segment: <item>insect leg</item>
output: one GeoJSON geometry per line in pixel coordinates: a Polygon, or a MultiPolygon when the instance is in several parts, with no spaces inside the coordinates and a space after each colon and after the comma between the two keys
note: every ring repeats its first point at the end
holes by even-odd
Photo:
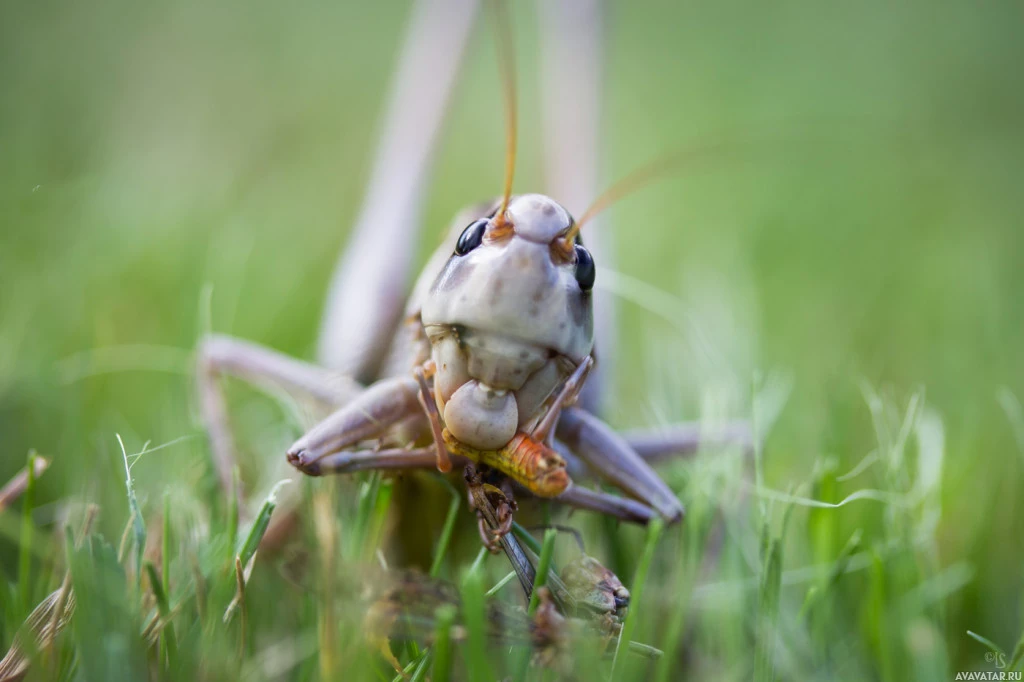
{"type": "Polygon", "coordinates": [[[290,464],[303,471],[315,466],[316,462],[326,456],[336,453],[361,441],[380,438],[386,435],[391,427],[418,413],[421,408],[418,402],[419,387],[412,377],[401,377],[378,381],[347,404],[316,425],[288,449],[287,456],[290,464]]]}
{"type": "MultiPolygon", "coordinates": [[[[541,59],[542,112],[546,185],[550,193],[573,211],[582,211],[598,196],[601,104],[603,23],[601,0],[537,0],[542,53],[541,59]]],[[[609,362],[615,355],[615,328],[614,299],[609,292],[598,287],[594,292],[595,345],[600,361],[581,392],[581,405],[596,414],[614,368],[609,362]]],[[[614,262],[606,237],[606,226],[595,221],[588,227],[585,239],[599,269],[614,262]]]]}
{"type": "Polygon", "coordinates": [[[414,369],[414,374],[419,390],[417,397],[429,423],[434,441],[434,447],[436,458],[436,465],[438,470],[445,473],[451,470],[451,463],[449,453],[445,445],[440,416],[433,393],[427,384],[423,368],[418,367],[414,369]]]}
{"type": "Polygon", "coordinates": [[[477,8],[478,0],[430,0],[415,4],[387,106],[381,137],[365,198],[347,248],[339,260],[327,298],[320,335],[318,357],[324,365],[365,381],[374,378],[402,309],[416,247],[411,228],[418,223],[429,162],[477,8]]]}
{"type": "Polygon", "coordinates": [[[746,450],[752,449],[754,444],[750,423],[745,421],[733,421],[717,427],[706,427],[698,422],[680,423],[660,428],[625,431],[620,434],[627,443],[647,462],[656,462],[683,455],[690,455],[705,447],[717,447],[738,446],[746,450]]]}
{"type": "Polygon", "coordinates": [[[579,408],[569,408],[562,411],[556,434],[559,440],[576,454],[602,479],[614,485],[632,497],[652,506],[660,515],[669,521],[678,521],[683,513],[682,505],[665,483],[623,438],[601,420],[579,408]]]}
{"type": "MultiPolygon", "coordinates": [[[[408,449],[404,448],[345,450],[324,456],[302,467],[303,473],[312,476],[320,476],[330,474],[348,474],[371,470],[390,471],[413,470],[435,470],[434,448],[430,447],[408,449]]],[[[459,458],[459,462],[466,461],[459,458]]]]}
{"type": "Polygon", "coordinates": [[[482,480],[475,466],[471,463],[467,463],[464,470],[464,476],[469,493],[473,501],[473,505],[493,534],[515,570],[521,586],[528,598],[531,593],[536,576],[536,571],[526,552],[512,533],[497,534],[502,525],[498,514],[484,491],[482,480]]]}
{"type": "Polygon", "coordinates": [[[658,515],[650,506],[635,500],[594,490],[578,485],[573,485],[555,499],[560,503],[576,508],[595,512],[615,517],[625,521],[643,524],[647,523],[658,515]]]}
{"type": "Polygon", "coordinates": [[[229,420],[227,406],[220,383],[223,376],[239,378],[257,385],[278,387],[306,395],[327,406],[335,407],[348,401],[361,392],[364,388],[352,379],[296,359],[260,345],[225,335],[209,335],[200,342],[198,349],[198,367],[197,378],[201,419],[209,435],[214,463],[222,490],[226,493],[232,489],[233,470],[236,462],[236,451],[229,420]]]}
{"type": "Polygon", "coordinates": [[[539,442],[547,441],[557,423],[562,407],[576,399],[585,381],[593,366],[593,357],[587,356],[564,383],[559,393],[540,421],[531,432],[531,437],[539,442]]]}

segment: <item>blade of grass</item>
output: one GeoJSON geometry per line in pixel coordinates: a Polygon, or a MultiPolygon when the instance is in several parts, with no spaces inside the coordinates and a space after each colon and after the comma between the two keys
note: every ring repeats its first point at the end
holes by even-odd
{"type": "MultiPolygon", "coordinates": [[[[238,658],[242,659],[246,650],[247,628],[247,612],[245,596],[245,588],[248,576],[239,557],[235,558],[235,576],[237,588],[236,600],[232,602],[232,605],[239,604],[241,612],[239,640],[238,658]]],[[[230,611],[231,607],[229,605],[229,613],[225,613],[225,622],[230,621],[230,611]]],[[[250,570],[252,565],[248,565],[250,570]]]]}
{"type": "Polygon", "coordinates": [[[628,653],[644,658],[655,660],[662,659],[664,655],[663,651],[655,647],[631,640],[628,644],[628,653]]]}
{"type": "Polygon", "coordinates": [[[1006,659],[1006,653],[1002,648],[989,639],[979,634],[969,630],[965,632],[970,637],[988,648],[994,653],[1006,659]]]}
{"type": "Polygon", "coordinates": [[[774,680],[774,663],[776,630],[775,625],[777,620],[781,587],[781,542],[777,537],[769,541],[764,560],[758,612],[758,631],[755,647],[755,681],[766,681],[774,680]]]}
{"type": "Polygon", "coordinates": [[[664,527],[664,522],[660,519],[655,519],[649,525],[645,545],[634,578],[631,593],[631,605],[627,613],[626,619],[622,627],[616,647],[609,679],[614,680],[619,669],[620,653],[622,642],[630,642],[637,623],[640,602],[649,569],[652,562],[656,546],[664,527]]]}
{"type": "Polygon", "coordinates": [[[228,500],[228,527],[227,531],[228,537],[227,549],[228,553],[227,560],[229,563],[234,561],[238,540],[239,513],[240,483],[240,472],[236,465],[232,470],[232,482],[231,489],[228,500]]]}
{"type": "Polygon", "coordinates": [[[145,561],[145,568],[163,625],[160,635],[160,662],[166,661],[167,670],[173,670],[177,661],[177,642],[174,627],[171,621],[171,612],[167,596],[160,578],[154,565],[151,561],[145,561]]]}
{"type": "Polygon", "coordinates": [[[538,590],[547,584],[548,573],[550,569],[552,561],[555,540],[557,536],[557,531],[553,528],[549,528],[545,531],[544,540],[541,549],[536,576],[530,599],[528,611],[528,615],[532,616],[535,612],[539,604],[538,590]]]}
{"type": "Polygon", "coordinates": [[[516,571],[512,571],[507,574],[485,593],[486,598],[494,595],[504,587],[504,586],[517,577],[516,571]]]}
{"type": "Polygon", "coordinates": [[[161,557],[162,563],[162,571],[161,575],[162,583],[162,588],[165,595],[170,596],[170,551],[171,543],[170,510],[169,495],[166,490],[163,497],[163,516],[162,539],[161,557]]]}
{"type": "Polygon", "coordinates": [[[126,491],[132,524],[132,536],[135,544],[132,564],[137,587],[141,584],[143,555],[146,543],[146,529],[136,496],[127,453],[122,439],[119,434],[115,434],[121,449],[126,475],[126,491]]]}
{"type": "Polygon", "coordinates": [[[514,535],[534,552],[539,555],[541,551],[541,545],[531,533],[517,522],[515,520],[512,525],[514,535]]]}
{"type": "Polygon", "coordinates": [[[369,535],[369,528],[372,510],[375,504],[380,481],[380,471],[372,471],[368,478],[360,487],[360,492],[356,515],[352,528],[353,532],[350,541],[350,549],[353,557],[357,557],[363,555],[369,535]]]}
{"type": "Polygon", "coordinates": [[[464,617],[467,634],[464,653],[466,666],[471,682],[488,682],[495,679],[487,655],[486,645],[487,631],[485,598],[481,575],[476,571],[467,573],[462,582],[462,593],[464,617]]]}
{"type": "Polygon", "coordinates": [[[281,487],[291,482],[291,479],[284,479],[275,484],[262,505],[249,531],[244,540],[237,550],[236,555],[241,561],[242,566],[247,566],[255,553],[270,523],[271,517],[276,507],[277,501],[277,495],[281,487]]]}
{"type": "Polygon", "coordinates": [[[659,661],[655,671],[655,682],[667,682],[673,677],[678,665],[676,654],[684,639],[684,629],[691,610],[692,585],[701,562],[703,543],[694,540],[701,537],[707,512],[705,504],[697,502],[691,505],[683,524],[680,525],[676,535],[681,539],[686,538],[683,553],[683,560],[678,568],[678,576],[675,582],[675,592],[678,603],[674,604],[662,639],[666,655],[659,661]]]}
{"type": "Polygon", "coordinates": [[[34,505],[36,478],[36,451],[29,451],[26,468],[26,481],[24,493],[21,534],[19,552],[19,614],[29,613],[32,594],[31,556],[34,526],[32,518],[32,510],[34,505]]]}
{"type": "Polygon", "coordinates": [[[808,617],[810,610],[829,590],[833,589],[838,581],[847,571],[851,558],[861,547],[862,529],[857,529],[840,552],[833,564],[823,584],[812,586],[807,593],[799,613],[800,618],[808,617]]]}
{"type": "Polygon", "coordinates": [[[436,615],[437,620],[435,628],[433,669],[433,677],[432,682],[446,682],[450,679],[452,662],[452,649],[451,632],[456,616],[456,610],[454,606],[449,604],[438,608],[436,615]]]}
{"type": "Polygon", "coordinates": [[[431,648],[425,649],[421,658],[415,670],[409,680],[409,682],[420,682],[425,679],[426,674],[433,657],[433,652],[431,648]]]}
{"type": "MultiPolygon", "coordinates": [[[[532,617],[535,613],[540,603],[539,591],[546,586],[552,561],[555,541],[558,531],[554,528],[548,528],[545,532],[533,586],[530,595],[528,610],[528,615],[532,617]]],[[[530,662],[532,652],[528,647],[518,651],[514,659],[514,679],[520,682],[525,679],[530,662]]]]}
{"type": "Polygon", "coordinates": [[[449,485],[452,496],[444,524],[435,549],[433,561],[429,571],[430,577],[437,577],[440,571],[441,565],[446,554],[461,503],[462,496],[454,487],[449,485]]]}
{"type": "Polygon", "coordinates": [[[242,647],[239,651],[244,651],[245,633],[246,633],[245,586],[253,568],[258,547],[268,527],[277,502],[277,493],[283,485],[290,483],[291,479],[284,479],[275,484],[262,505],[244,541],[242,542],[234,561],[235,567],[236,594],[225,611],[223,618],[224,623],[230,622],[236,609],[241,606],[243,622],[242,627],[242,647]]]}
{"type": "Polygon", "coordinates": [[[379,546],[393,491],[394,485],[393,481],[389,479],[382,479],[378,488],[372,511],[365,553],[368,556],[373,554],[379,546]]]}
{"type": "MultiPolygon", "coordinates": [[[[393,677],[392,682],[409,682],[411,673],[419,666],[426,657],[430,650],[426,649],[415,656],[412,661],[403,668],[400,674],[397,674],[393,677]]],[[[388,678],[382,676],[378,672],[378,677],[385,680],[388,678]]]]}
{"type": "Polygon", "coordinates": [[[1013,652],[1009,666],[1009,669],[1014,670],[1024,661],[1024,632],[1022,632],[1020,638],[1016,644],[1013,652]]]}

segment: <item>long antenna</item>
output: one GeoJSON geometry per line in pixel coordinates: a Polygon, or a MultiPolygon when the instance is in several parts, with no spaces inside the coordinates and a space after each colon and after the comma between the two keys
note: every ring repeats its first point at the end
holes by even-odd
{"type": "MultiPolygon", "coordinates": [[[[662,156],[636,169],[606,189],[587,209],[567,233],[565,239],[570,244],[583,226],[595,216],[622,198],[642,188],[651,181],[665,175],[682,170],[695,170],[697,161],[714,163],[746,156],[759,152],[773,152],[786,149],[819,147],[824,144],[835,143],[834,134],[823,137],[817,135],[816,127],[826,123],[833,127],[845,123],[844,129],[849,129],[849,124],[841,119],[833,120],[806,119],[797,123],[801,124],[781,132],[768,130],[753,134],[744,134],[745,139],[736,140],[736,135],[720,135],[716,140],[686,147],[662,156]]],[[[896,140],[886,140],[886,144],[891,144],[896,140]]],[[[869,139],[879,141],[874,135],[869,139]]]]}
{"type": "Polygon", "coordinates": [[[718,143],[681,150],[656,159],[636,169],[606,189],[586,210],[567,233],[565,239],[570,242],[588,221],[617,201],[642,188],[651,181],[676,170],[688,163],[707,155],[711,154],[713,160],[718,160],[728,146],[718,143]]]}
{"type": "Polygon", "coordinates": [[[501,74],[505,108],[506,136],[505,181],[502,201],[495,215],[496,225],[502,225],[505,220],[505,212],[510,201],[515,168],[517,140],[517,101],[514,47],[511,28],[505,0],[495,0],[494,5],[499,66],[501,74]]]}

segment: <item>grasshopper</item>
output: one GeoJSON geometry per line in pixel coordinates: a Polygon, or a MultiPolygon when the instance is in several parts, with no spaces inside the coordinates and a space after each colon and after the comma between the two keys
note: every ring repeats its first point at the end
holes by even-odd
{"type": "MultiPolygon", "coordinates": [[[[595,414],[587,389],[597,381],[594,351],[597,264],[579,232],[591,213],[577,222],[561,204],[542,194],[512,194],[515,150],[515,95],[507,35],[503,41],[508,129],[504,193],[497,199],[460,211],[402,305],[402,294],[414,243],[409,230],[416,222],[429,158],[475,14],[476,0],[429,0],[416,7],[389,105],[384,132],[365,205],[328,297],[318,366],[236,338],[213,334],[200,342],[198,383],[201,409],[222,487],[232,491],[234,446],[219,378],[228,375],[259,383],[269,383],[309,397],[334,411],[287,449],[287,460],[310,476],[371,470],[451,469],[452,461],[484,464],[514,481],[521,492],[643,524],[658,515],[672,523],[683,515],[681,502],[644,459],[697,448],[699,427],[689,424],[658,432],[619,435],[595,414]],[[568,471],[587,471],[622,492],[620,496],[574,483],[568,471]]],[[[554,7],[539,3],[554,64],[551,79],[571,108],[551,103],[552,126],[585,150],[595,147],[600,19],[597,2],[587,0],[554,7]]],[[[593,180],[563,182],[577,201],[585,192],[593,196],[593,180]]],[[[576,172],[593,175],[590,163],[576,172]]]]}

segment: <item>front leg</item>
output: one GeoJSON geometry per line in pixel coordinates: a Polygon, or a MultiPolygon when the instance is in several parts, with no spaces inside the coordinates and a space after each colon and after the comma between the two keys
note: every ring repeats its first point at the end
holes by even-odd
{"type": "Polygon", "coordinates": [[[567,408],[562,411],[556,433],[558,439],[577,455],[602,479],[614,485],[632,497],[649,505],[669,522],[679,521],[683,514],[683,506],[664,482],[624,439],[601,420],[580,408],[567,408]]]}
{"type": "Polygon", "coordinates": [[[314,427],[292,445],[287,452],[288,461],[301,471],[314,471],[321,460],[363,441],[386,439],[395,427],[401,425],[406,433],[398,435],[402,445],[413,442],[426,430],[418,400],[419,387],[416,381],[408,376],[378,381],[357,397],[314,427]]]}

